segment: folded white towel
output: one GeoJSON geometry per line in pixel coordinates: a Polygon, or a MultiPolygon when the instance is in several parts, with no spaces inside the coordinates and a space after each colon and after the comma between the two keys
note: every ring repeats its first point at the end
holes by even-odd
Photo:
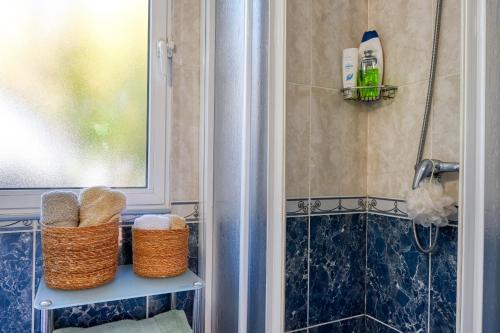
{"type": "Polygon", "coordinates": [[[140,217],[135,219],[133,228],[139,229],[154,230],[169,230],[171,226],[171,215],[144,215],[140,217]]]}

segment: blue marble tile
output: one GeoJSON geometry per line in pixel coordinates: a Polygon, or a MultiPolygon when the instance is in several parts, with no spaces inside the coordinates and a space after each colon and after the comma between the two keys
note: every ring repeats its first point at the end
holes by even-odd
{"type": "Polygon", "coordinates": [[[189,291],[185,292],[181,292],[177,293],[176,298],[176,309],[180,310],[184,310],[189,323],[192,325],[193,303],[194,305],[194,291],[189,291]]]}
{"type": "Polygon", "coordinates": [[[285,271],[285,327],[286,331],[304,328],[307,326],[307,303],[308,281],[308,217],[291,217],[286,219],[286,248],[285,271]]]}
{"type": "Polygon", "coordinates": [[[365,332],[368,333],[395,333],[399,331],[382,324],[375,320],[369,317],[366,317],[365,326],[365,332]]]}
{"type": "Polygon", "coordinates": [[[158,295],[150,296],[149,299],[149,317],[151,317],[156,316],[156,315],[170,310],[171,308],[171,294],[161,294],[163,295],[158,295]]]}
{"type": "Polygon", "coordinates": [[[350,214],[346,215],[315,216],[311,217],[310,228],[310,233],[309,316],[309,325],[315,325],[356,315],[364,314],[365,295],[365,275],[366,249],[365,245],[366,231],[365,214],[350,214]]]}
{"type": "Polygon", "coordinates": [[[0,234],[0,333],[26,332],[30,332],[32,323],[32,299],[33,243],[33,235],[30,231],[20,233],[4,233],[0,234]]]}
{"type": "Polygon", "coordinates": [[[119,249],[119,254],[118,265],[128,265],[132,264],[133,259],[132,240],[132,228],[129,226],[124,226],[120,228],[119,249]]]}
{"type": "MultiPolygon", "coordinates": [[[[38,289],[39,283],[43,276],[43,257],[42,252],[41,235],[40,231],[36,231],[35,252],[35,293],[38,289]]],[[[35,309],[34,312],[35,316],[34,321],[34,325],[35,333],[41,332],[40,327],[40,322],[41,318],[40,311],[35,309]]]]}
{"type": "Polygon", "coordinates": [[[195,273],[198,274],[198,261],[199,239],[199,227],[197,223],[190,223],[189,226],[190,230],[188,242],[189,244],[189,259],[188,266],[189,264],[189,269],[195,273]]]}
{"type": "Polygon", "coordinates": [[[309,333],[365,333],[365,315],[358,317],[327,324],[310,328],[308,329],[309,333]]]}
{"type": "MultiPolygon", "coordinates": [[[[415,332],[421,329],[427,332],[429,264],[428,256],[419,252],[414,244],[411,221],[404,219],[369,214],[367,228],[367,304],[366,313],[404,332],[415,332]]],[[[428,241],[429,229],[420,228],[420,233],[423,244],[428,241]]]]}
{"type": "MultiPolygon", "coordinates": [[[[162,295],[149,296],[149,317],[152,317],[156,315],[171,310],[171,294],[162,294],[162,295]]],[[[194,291],[189,291],[187,292],[180,292],[176,294],[176,304],[175,308],[180,310],[184,310],[189,323],[192,324],[193,305],[194,297],[194,291]]]]}
{"type": "Polygon", "coordinates": [[[54,325],[56,329],[70,327],[90,327],[116,321],[126,319],[140,320],[146,318],[146,300],[144,296],[143,298],[138,298],[87,305],[75,307],[56,310],[54,312],[54,325]]]}
{"type": "Polygon", "coordinates": [[[448,333],[456,332],[456,298],[457,276],[457,251],[458,227],[445,227],[440,229],[439,239],[436,247],[431,256],[431,305],[430,328],[431,332],[448,333]]]}

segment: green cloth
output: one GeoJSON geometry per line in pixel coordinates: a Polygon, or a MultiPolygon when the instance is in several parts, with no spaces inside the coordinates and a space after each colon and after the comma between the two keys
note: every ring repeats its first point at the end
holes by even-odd
{"type": "Polygon", "coordinates": [[[171,310],[171,311],[164,313],[158,315],[153,318],[156,322],[160,329],[161,333],[192,333],[192,329],[190,327],[185,314],[183,310],[171,310]]]}
{"type": "Polygon", "coordinates": [[[189,325],[184,311],[180,310],[173,310],[168,312],[160,314],[152,318],[137,321],[129,320],[124,320],[88,328],[67,328],[55,330],[54,333],[192,333],[192,330],[189,325]]]}

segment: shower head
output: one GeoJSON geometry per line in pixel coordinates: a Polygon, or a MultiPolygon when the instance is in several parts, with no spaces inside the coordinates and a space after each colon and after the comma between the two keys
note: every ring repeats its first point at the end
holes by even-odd
{"type": "Polygon", "coordinates": [[[431,159],[425,159],[415,166],[415,175],[413,181],[412,189],[418,188],[421,181],[426,178],[431,176],[432,174],[437,175],[447,172],[459,172],[459,163],[453,162],[444,162],[439,160],[431,159]]]}

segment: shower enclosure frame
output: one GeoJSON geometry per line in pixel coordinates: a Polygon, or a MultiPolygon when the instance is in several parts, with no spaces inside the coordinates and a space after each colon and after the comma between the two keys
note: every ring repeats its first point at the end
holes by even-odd
{"type": "Polygon", "coordinates": [[[457,321],[458,332],[496,332],[500,330],[500,319],[497,314],[499,306],[498,293],[500,289],[500,273],[498,268],[500,261],[500,225],[499,221],[500,211],[498,204],[500,197],[498,181],[500,170],[500,157],[497,149],[500,139],[498,132],[500,117],[498,113],[500,102],[497,97],[500,89],[500,80],[498,76],[500,70],[497,55],[500,51],[499,38],[499,20],[500,2],[496,0],[462,0],[462,138],[462,154],[463,172],[461,172],[461,213],[459,229],[460,243],[459,241],[457,321]]]}
{"type": "MultiPolygon", "coordinates": [[[[267,225],[266,287],[266,305],[265,332],[283,332],[284,298],[284,238],[285,200],[284,194],[285,164],[285,141],[285,39],[286,0],[271,0],[269,4],[269,58],[268,87],[269,97],[268,106],[269,110],[268,123],[268,159],[267,166],[268,178],[267,187],[268,199],[267,220],[274,222],[267,225]]],[[[215,275],[213,271],[214,257],[213,245],[216,240],[214,234],[214,163],[213,158],[214,154],[215,54],[215,20],[217,0],[202,0],[202,33],[201,43],[203,71],[201,83],[200,134],[200,209],[201,216],[200,231],[200,255],[200,272],[206,283],[202,315],[204,319],[204,332],[210,333],[217,317],[217,309],[213,307],[215,275]]],[[[246,328],[239,327],[238,333],[246,332],[246,328]]],[[[250,4],[252,0],[245,0],[246,6],[250,4]]]]}
{"type": "MultiPolygon", "coordinates": [[[[457,332],[481,332],[483,325],[483,286],[484,238],[485,158],[484,149],[485,145],[486,43],[486,2],[495,0],[461,0],[462,29],[461,38],[462,51],[461,72],[461,161],[462,171],[460,177],[460,216],[457,273],[457,332]]],[[[269,42],[270,46],[269,73],[269,150],[268,173],[269,177],[268,188],[269,202],[267,215],[269,222],[267,239],[268,251],[267,255],[266,294],[266,333],[283,332],[284,292],[283,268],[284,256],[284,224],[285,108],[286,0],[272,0],[270,4],[269,19],[270,23],[269,42]]],[[[200,138],[204,148],[200,166],[205,176],[201,177],[202,205],[204,213],[203,234],[203,241],[206,245],[203,265],[204,277],[207,283],[205,298],[205,332],[211,332],[211,319],[214,314],[211,308],[211,264],[213,259],[210,247],[213,235],[211,216],[213,197],[213,181],[210,176],[213,172],[213,115],[214,95],[213,91],[214,53],[214,17],[216,0],[205,0],[205,38],[204,71],[205,79],[202,118],[202,134],[200,138]]]]}

